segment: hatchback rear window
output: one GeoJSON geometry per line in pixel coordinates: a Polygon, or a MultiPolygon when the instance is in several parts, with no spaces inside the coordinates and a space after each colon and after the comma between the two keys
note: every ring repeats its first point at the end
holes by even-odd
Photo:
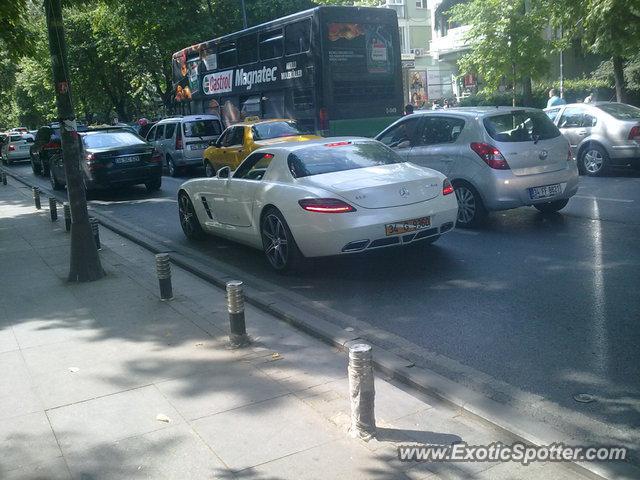
{"type": "Polygon", "coordinates": [[[21,140],[22,138],[22,136],[20,135],[11,135],[10,138],[10,142],[16,142],[21,140]]]}
{"type": "Polygon", "coordinates": [[[119,147],[123,146],[145,144],[143,140],[136,135],[125,131],[121,131],[119,132],[98,133],[85,135],[83,137],[83,142],[86,148],[106,148],[119,147]]]}
{"type": "Polygon", "coordinates": [[[608,104],[596,105],[596,107],[613,116],[617,119],[622,120],[631,120],[640,119],[640,108],[635,107],[630,105],[617,103],[608,104]]]}
{"type": "Polygon", "coordinates": [[[390,164],[402,163],[401,157],[389,148],[379,143],[369,142],[365,143],[337,142],[320,145],[315,145],[297,150],[288,156],[288,166],[294,178],[298,178],[322,174],[390,164]]]}
{"type": "Polygon", "coordinates": [[[189,121],[184,123],[184,133],[185,137],[195,137],[216,136],[220,136],[222,129],[219,120],[207,119],[203,120],[189,121]]]}
{"type": "Polygon", "coordinates": [[[544,112],[517,110],[506,114],[487,117],[483,121],[485,127],[490,136],[495,140],[499,142],[525,142],[543,140],[554,138],[561,135],[560,131],[547,116],[544,112]]]}

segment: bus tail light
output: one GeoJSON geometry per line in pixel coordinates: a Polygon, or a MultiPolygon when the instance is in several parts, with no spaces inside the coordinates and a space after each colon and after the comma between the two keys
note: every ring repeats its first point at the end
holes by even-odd
{"type": "Polygon", "coordinates": [[[319,122],[320,130],[324,131],[329,129],[329,119],[327,109],[323,107],[323,108],[320,109],[319,114],[319,122]]]}
{"type": "Polygon", "coordinates": [[[181,127],[182,126],[178,125],[177,134],[176,132],[175,149],[178,150],[182,150],[183,148],[182,132],[181,127]]]}
{"type": "Polygon", "coordinates": [[[311,212],[320,213],[347,213],[357,211],[354,207],[347,203],[341,200],[333,198],[315,198],[311,199],[303,199],[298,202],[303,209],[311,212]]]}
{"type": "Polygon", "coordinates": [[[497,148],[487,143],[478,143],[474,142],[470,144],[471,149],[491,168],[499,170],[508,170],[510,168],[505,158],[497,148]]]}

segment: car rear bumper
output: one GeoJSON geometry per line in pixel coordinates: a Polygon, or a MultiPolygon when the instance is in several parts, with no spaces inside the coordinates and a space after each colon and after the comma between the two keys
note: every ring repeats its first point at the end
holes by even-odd
{"type": "Polygon", "coordinates": [[[445,197],[441,195],[431,200],[411,205],[379,209],[371,209],[359,208],[356,212],[340,214],[326,214],[301,211],[293,214],[299,223],[291,222],[290,215],[287,220],[300,250],[307,257],[329,256],[359,252],[388,247],[415,244],[423,240],[449,232],[454,228],[457,217],[458,207],[455,195],[451,194],[445,197]],[[384,225],[422,217],[430,217],[430,226],[423,229],[412,232],[387,236],[384,225]]]}
{"type": "Polygon", "coordinates": [[[27,160],[30,159],[30,155],[29,150],[19,151],[21,150],[15,150],[17,151],[7,152],[6,158],[11,161],[27,160]]]}
{"type": "Polygon", "coordinates": [[[159,164],[149,166],[133,167],[116,171],[109,169],[94,171],[88,174],[86,180],[87,187],[91,189],[96,189],[121,186],[141,184],[159,179],[162,175],[162,166],[159,164]]]}
{"type": "Polygon", "coordinates": [[[485,206],[489,210],[503,210],[559,200],[567,199],[576,194],[578,187],[579,176],[575,161],[567,162],[567,168],[553,172],[517,176],[508,170],[496,170],[492,172],[493,178],[486,186],[481,193],[485,206]],[[541,199],[531,199],[529,188],[560,184],[560,193],[553,196],[541,199]]]}

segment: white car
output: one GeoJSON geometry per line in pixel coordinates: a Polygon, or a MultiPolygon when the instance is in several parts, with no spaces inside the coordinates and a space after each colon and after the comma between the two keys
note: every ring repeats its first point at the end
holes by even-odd
{"type": "Polygon", "coordinates": [[[392,246],[434,242],[442,234],[453,229],[457,218],[458,206],[452,187],[445,175],[434,170],[404,162],[394,151],[372,139],[339,137],[312,141],[284,143],[259,149],[248,156],[232,175],[228,167],[221,168],[216,177],[189,180],[180,187],[178,194],[180,223],[188,239],[201,239],[208,233],[234,240],[263,250],[272,267],[280,272],[294,268],[305,258],[338,255],[392,246]]]}

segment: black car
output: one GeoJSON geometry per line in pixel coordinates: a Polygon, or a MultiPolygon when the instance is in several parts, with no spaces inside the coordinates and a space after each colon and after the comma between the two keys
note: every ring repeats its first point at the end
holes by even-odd
{"type": "MultiPolygon", "coordinates": [[[[159,152],[137,135],[128,131],[116,128],[106,128],[87,131],[79,135],[81,142],[81,171],[85,187],[87,191],[114,187],[144,184],[149,191],[155,191],[161,189],[162,173],[162,158],[159,152]]],[[[59,153],[51,157],[49,176],[53,189],[60,190],[66,185],[66,180],[61,153],[59,153]]]]}
{"type": "MultiPolygon", "coordinates": [[[[61,145],[60,128],[59,123],[52,123],[48,125],[40,127],[36,132],[34,144],[30,148],[30,157],[33,173],[37,175],[49,176],[49,166],[50,158],[61,153],[61,145]]],[[[87,127],[83,125],[77,125],[78,132],[86,131],[87,127]]]]}

